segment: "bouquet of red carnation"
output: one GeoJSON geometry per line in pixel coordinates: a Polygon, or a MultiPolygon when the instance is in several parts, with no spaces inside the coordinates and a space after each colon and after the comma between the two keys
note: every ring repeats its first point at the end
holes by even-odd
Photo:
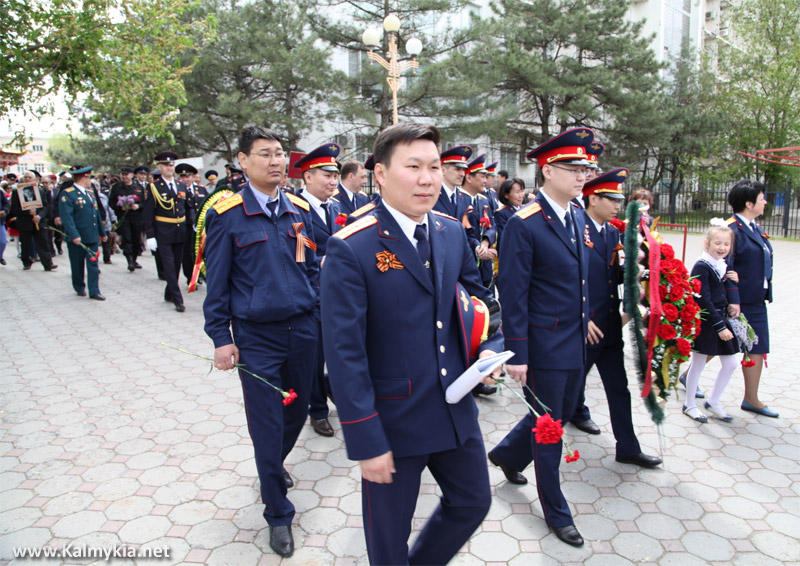
{"type": "Polygon", "coordinates": [[[629,261],[625,267],[625,311],[632,315],[633,323],[632,328],[637,346],[637,367],[642,388],[642,395],[654,421],[660,423],[664,416],[662,406],[668,397],[670,389],[675,387],[680,373],[679,365],[689,360],[693,342],[701,330],[700,308],[694,299],[700,293],[700,281],[690,277],[683,262],[675,258],[674,249],[664,242],[656,230],[657,219],[650,229],[639,213],[639,203],[631,202],[625,215],[630,219],[625,235],[626,257],[637,257],[639,261],[629,261]]]}

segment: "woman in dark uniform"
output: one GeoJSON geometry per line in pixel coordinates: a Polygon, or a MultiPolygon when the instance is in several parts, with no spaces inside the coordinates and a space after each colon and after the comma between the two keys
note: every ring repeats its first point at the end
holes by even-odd
{"type": "Polygon", "coordinates": [[[742,311],[758,335],[758,342],[748,354],[756,365],[744,368],[745,394],[741,409],[774,418],[779,415],[758,399],[759,384],[765,356],[769,351],[769,332],[766,302],[772,302],[773,249],[765,232],[754,220],[764,213],[766,203],[763,184],[751,181],[739,181],[729,192],[728,201],[735,214],[726,221],[735,234],[735,247],[727,260],[729,267],[739,275],[738,287],[729,290],[729,314],[736,316],[742,311]]]}

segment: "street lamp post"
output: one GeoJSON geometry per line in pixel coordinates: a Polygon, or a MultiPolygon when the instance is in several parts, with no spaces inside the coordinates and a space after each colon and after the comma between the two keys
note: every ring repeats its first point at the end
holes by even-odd
{"type": "Polygon", "coordinates": [[[422,51],[422,42],[416,38],[410,38],[406,43],[406,52],[412,56],[411,60],[403,61],[398,61],[398,53],[396,35],[400,28],[401,22],[396,15],[390,14],[383,20],[383,28],[389,35],[388,53],[389,57],[388,61],[379,54],[372,50],[380,44],[381,35],[380,28],[369,28],[363,32],[362,41],[369,47],[368,58],[382,66],[387,72],[387,82],[392,93],[393,109],[393,125],[398,123],[398,112],[397,93],[399,86],[399,79],[403,72],[409,69],[416,69],[420,66],[415,57],[422,51]]]}

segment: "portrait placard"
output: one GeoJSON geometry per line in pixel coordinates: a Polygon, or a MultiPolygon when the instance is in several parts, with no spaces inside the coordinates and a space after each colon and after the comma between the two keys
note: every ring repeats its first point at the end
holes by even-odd
{"type": "Polygon", "coordinates": [[[16,189],[17,194],[22,210],[35,210],[43,206],[41,194],[37,189],[37,182],[27,182],[25,183],[18,183],[16,189]]]}

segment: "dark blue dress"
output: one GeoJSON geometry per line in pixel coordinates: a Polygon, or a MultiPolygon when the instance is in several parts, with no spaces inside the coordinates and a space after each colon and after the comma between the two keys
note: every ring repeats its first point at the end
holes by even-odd
{"type": "Polygon", "coordinates": [[[723,282],[714,268],[704,261],[697,261],[691,270],[691,275],[698,278],[701,283],[700,297],[696,301],[702,310],[701,317],[702,321],[700,334],[696,338],[693,346],[693,350],[706,355],[731,355],[739,352],[738,343],[735,338],[726,341],[721,339],[718,334],[722,331],[730,328],[727,322],[727,310],[728,302],[725,288],[731,285],[723,282]]]}

